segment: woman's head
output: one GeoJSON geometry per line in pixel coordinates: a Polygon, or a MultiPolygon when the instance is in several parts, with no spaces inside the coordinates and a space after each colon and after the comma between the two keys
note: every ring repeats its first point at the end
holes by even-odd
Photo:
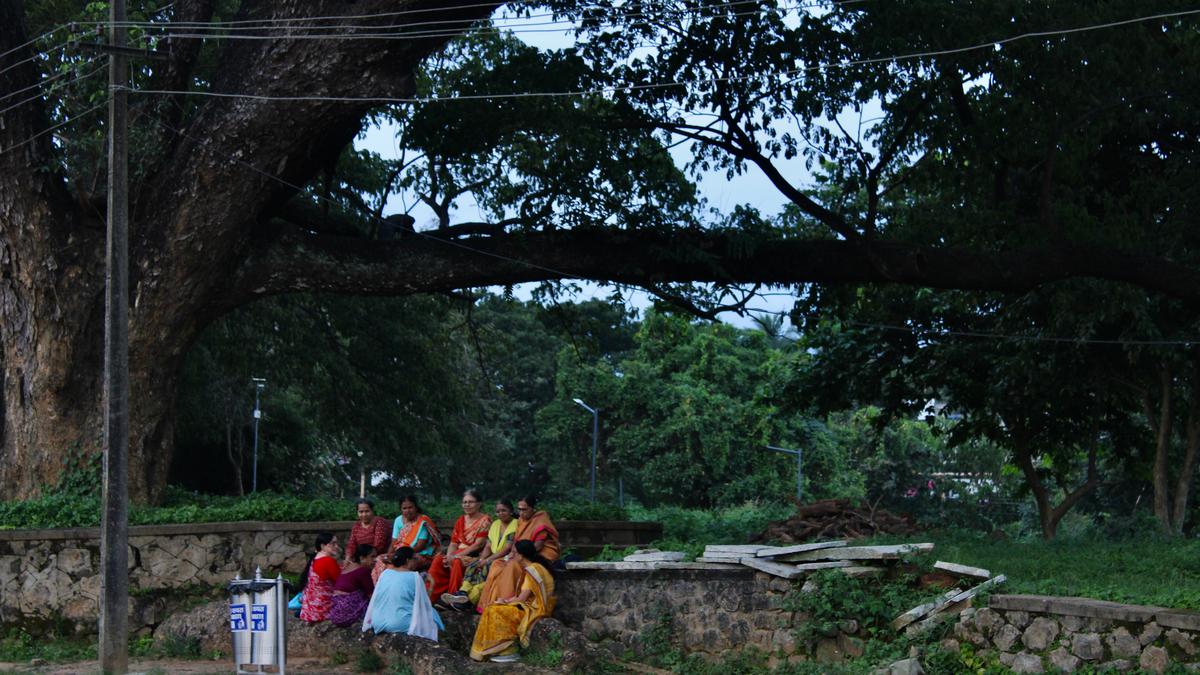
{"type": "Polygon", "coordinates": [[[321,532],[315,536],[315,549],[316,553],[325,553],[329,555],[337,555],[337,543],[336,536],[329,532],[321,532]]]}
{"type": "Polygon", "coordinates": [[[372,501],[364,498],[359,498],[356,503],[356,510],[359,521],[365,524],[368,524],[374,516],[374,507],[372,501]]]}
{"type": "Polygon", "coordinates": [[[549,572],[553,573],[553,563],[542,555],[538,550],[534,542],[527,540],[517,540],[514,545],[514,549],[519,557],[530,563],[536,563],[542,566],[549,572]]]}
{"type": "Polygon", "coordinates": [[[528,495],[519,500],[517,504],[517,510],[518,514],[522,520],[528,520],[536,513],[537,501],[536,496],[528,495]]]}
{"type": "Polygon", "coordinates": [[[465,514],[469,515],[473,515],[479,512],[482,507],[482,496],[477,490],[471,489],[463,493],[461,505],[465,514]]]}
{"type": "Polygon", "coordinates": [[[414,551],[411,547],[403,546],[397,549],[392,554],[388,562],[394,567],[401,568],[408,567],[415,557],[414,551]]]}
{"type": "Polygon", "coordinates": [[[403,497],[400,503],[401,512],[406,521],[414,521],[422,512],[419,503],[414,495],[408,495],[403,497]]]}
{"type": "Polygon", "coordinates": [[[495,514],[500,521],[506,524],[512,521],[516,514],[516,511],[511,501],[507,499],[500,499],[496,501],[495,514]]]}
{"type": "Polygon", "coordinates": [[[361,564],[369,565],[373,563],[376,554],[374,547],[370,544],[358,544],[352,555],[353,562],[361,564]]]}
{"type": "Polygon", "coordinates": [[[536,546],[531,540],[519,540],[515,542],[514,547],[516,551],[519,555],[527,560],[532,560],[538,553],[536,546]]]}

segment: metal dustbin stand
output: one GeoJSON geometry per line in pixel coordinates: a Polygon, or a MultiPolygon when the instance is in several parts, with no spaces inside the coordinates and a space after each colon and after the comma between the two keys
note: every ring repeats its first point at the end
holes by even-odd
{"type": "Polygon", "coordinates": [[[261,569],[256,569],[254,579],[243,580],[238,576],[227,585],[230,596],[229,614],[236,670],[237,674],[264,673],[286,674],[286,620],[289,583],[280,576],[273,580],[261,578],[261,569]],[[244,669],[251,666],[256,668],[252,670],[244,669]]]}

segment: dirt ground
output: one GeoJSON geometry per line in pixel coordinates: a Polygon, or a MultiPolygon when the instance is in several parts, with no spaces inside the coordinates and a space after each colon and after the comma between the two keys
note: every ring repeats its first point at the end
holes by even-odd
{"type": "MultiPolygon", "coordinates": [[[[224,660],[218,661],[167,659],[142,660],[136,659],[130,662],[130,673],[163,674],[198,674],[235,673],[235,668],[231,661],[224,660]]],[[[50,675],[92,675],[100,672],[98,661],[85,661],[66,664],[31,665],[30,663],[10,663],[0,662],[0,674],[15,673],[36,673],[50,675]]],[[[288,660],[287,669],[288,675],[317,675],[353,673],[357,672],[353,663],[338,666],[331,663],[326,659],[304,658],[288,660]]]]}

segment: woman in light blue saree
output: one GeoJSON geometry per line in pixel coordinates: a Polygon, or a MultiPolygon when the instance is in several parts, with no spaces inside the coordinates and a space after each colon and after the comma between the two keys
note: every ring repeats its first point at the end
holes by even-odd
{"type": "Polygon", "coordinates": [[[423,580],[415,570],[420,563],[410,547],[401,547],[395,551],[376,585],[366,612],[362,627],[362,631],[404,633],[437,642],[439,630],[445,630],[440,617],[431,605],[423,580]]]}

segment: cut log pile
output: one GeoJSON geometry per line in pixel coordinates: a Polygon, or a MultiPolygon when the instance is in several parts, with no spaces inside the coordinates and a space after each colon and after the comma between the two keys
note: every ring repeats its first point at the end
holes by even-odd
{"type": "Polygon", "coordinates": [[[830,499],[799,505],[795,514],[787,519],[769,524],[765,530],[753,538],[755,542],[772,541],[786,544],[825,539],[853,539],[885,534],[907,535],[918,531],[915,521],[909,515],[896,515],[881,509],[872,509],[866,506],[856,506],[846,499],[830,499]]]}

